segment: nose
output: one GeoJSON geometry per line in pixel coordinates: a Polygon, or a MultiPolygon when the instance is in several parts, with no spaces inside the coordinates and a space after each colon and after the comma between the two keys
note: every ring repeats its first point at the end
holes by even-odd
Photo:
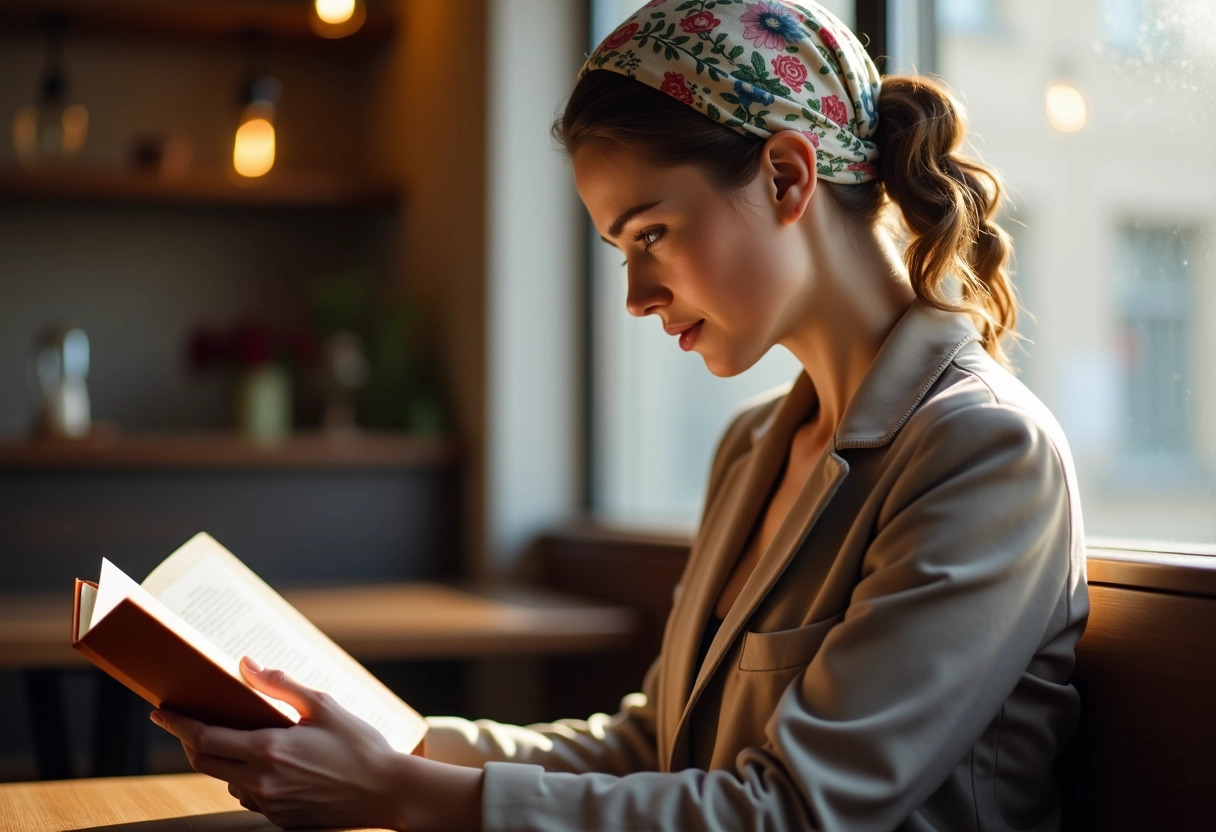
{"type": "Polygon", "coordinates": [[[662,282],[651,275],[643,274],[643,270],[631,264],[627,266],[628,287],[626,301],[626,308],[631,315],[638,317],[654,314],[660,309],[670,303],[672,299],[671,293],[662,282]]]}

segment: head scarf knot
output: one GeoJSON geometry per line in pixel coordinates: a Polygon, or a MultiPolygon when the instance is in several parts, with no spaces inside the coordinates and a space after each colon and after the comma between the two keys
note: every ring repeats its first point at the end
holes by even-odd
{"type": "Polygon", "coordinates": [[[653,87],[740,133],[765,138],[780,130],[800,130],[815,147],[819,177],[837,183],[857,183],[876,178],[877,146],[871,141],[878,124],[876,103],[880,88],[880,74],[855,35],[827,10],[813,2],[796,3],[777,0],[651,0],[607,37],[586,60],[578,76],[599,69],[617,72],[653,87]]]}

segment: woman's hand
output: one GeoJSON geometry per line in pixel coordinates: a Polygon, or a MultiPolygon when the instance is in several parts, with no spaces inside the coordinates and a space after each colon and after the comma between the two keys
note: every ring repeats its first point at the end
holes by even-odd
{"type": "Polygon", "coordinates": [[[417,830],[428,828],[480,829],[481,770],[438,763],[394,751],[379,732],[338,705],[327,694],[302,685],[279,670],[266,670],[248,657],[241,662],[242,672],[252,687],[297,709],[302,721],[293,727],[244,731],[208,725],[175,713],[154,710],[151,719],[180,740],[193,769],[229,782],[229,792],[247,808],[261,813],[279,826],[367,826],[417,830]]]}

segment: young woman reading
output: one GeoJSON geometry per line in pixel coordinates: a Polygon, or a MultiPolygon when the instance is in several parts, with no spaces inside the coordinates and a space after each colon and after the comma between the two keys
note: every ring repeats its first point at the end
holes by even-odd
{"type": "Polygon", "coordinates": [[[373,730],[281,673],[244,664],[249,684],[296,707],[306,719],[294,728],[242,733],[159,712],[153,717],[182,740],[195,768],[226,780],[243,803],[283,825],[378,825],[412,829],[563,830],[1050,830],[1061,823],[1052,767],[1077,718],[1078,697],[1068,682],[1087,609],[1081,517],[1069,451],[1056,421],[1004,365],[1017,307],[1006,269],[1010,238],[993,222],[1001,190],[994,172],[961,154],[964,117],[944,87],[926,78],[880,77],[853,33],[816,3],[656,0],[625,21],[589,57],[555,131],[570,156],[578,191],[601,237],[625,255],[630,314],[651,317],[720,377],[744,372],[776,344],[790,350],[804,368],[791,387],[747,404],[727,429],[713,462],[704,512],[657,660],[617,714],[525,727],[433,717],[423,757],[394,754],[373,730]]]}

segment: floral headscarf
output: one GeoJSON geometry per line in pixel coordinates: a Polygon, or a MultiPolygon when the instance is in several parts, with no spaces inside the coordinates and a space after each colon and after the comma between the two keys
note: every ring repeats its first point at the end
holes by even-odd
{"type": "Polygon", "coordinates": [[[802,131],[817,149],[819,177],[845,184],[868,181],[876,176],[877,147],[870,139],[878,124],[876,104],[881,76],[857,39],[836,17],[815,2],[792,3],[782,0],[651,0],[603,41],[585,62],[578,77],[596,68],[617,72],[656,88],[734,130],[765,138],[780,130],[802,131]]]}

